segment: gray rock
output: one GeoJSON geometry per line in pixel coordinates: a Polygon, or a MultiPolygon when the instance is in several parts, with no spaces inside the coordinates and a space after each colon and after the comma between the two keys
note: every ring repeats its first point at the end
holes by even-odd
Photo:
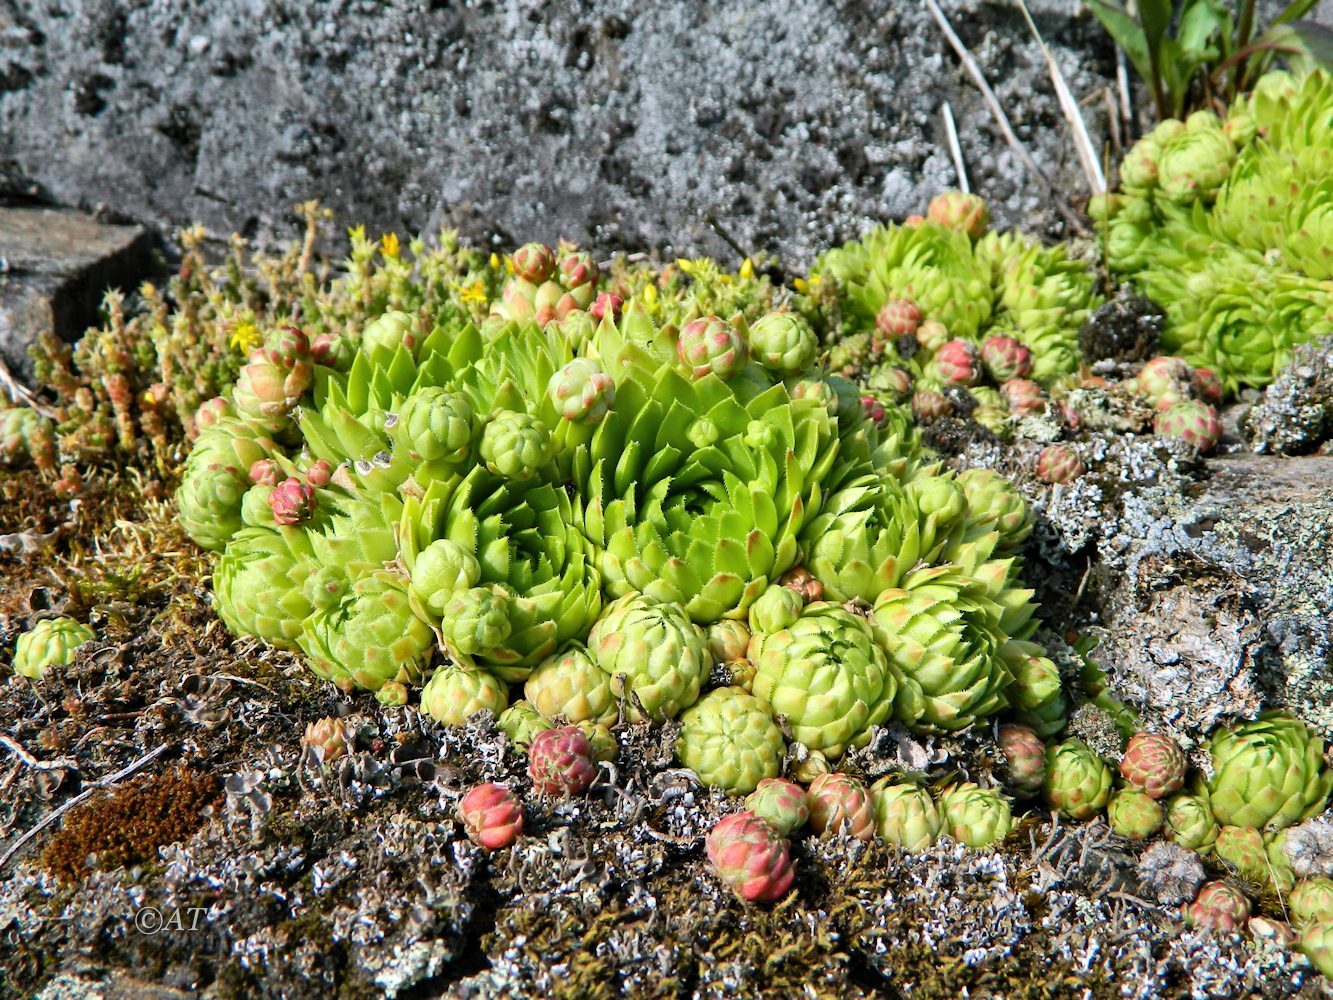
{"type": "Polygon", "coordinates": [[[47,329],[67,340],[75,340],[97,321],[98,308],[107,286],[131,286],[149,270],[151,241],[146,230],[138,226],[107,225],[79,212],[32,207],[0,207],[0,357],[13,373],[25,378],[32,373],[27,348],[47,329]]]}
{"type": "MultiPolygon", "coordinates": [[[[920,211],[930,196],[957,183],[940,110],[951,103],[974,189],[990,199],[998,221],[1050,229],[1058,220],[1047,194],[1019,165],[923,4],[873,0],[828,4],[742,0],[540,4],[526,0],[478,4],[348,1],[186,5],[167,0],[91,0],[71,6],[0,0],[0,160],[12,159],[53,198],[164,225],[201,221],[216,231],[264,235],[288,223],[293,202],[319,196],[346,222],[364,221],[371,230],[430,230],[443,223],[506,244],[564,236],[604,248],[657,249],[673,255],[774,252],[795,266],[874,221],[920,211]]],[[[980,61],[1019,133],[1062,193],[1086,191],[1043,59],[1015,4],[990,0],[941,0],[954,26],[980,61]]],[[[1104,90],[1114,76],[1113,47],[1080,0],[1029,0],[1029,6],[1084,112],[1098,150],[1109,131],[1104,90]]]]}
{"type": "Polygon", "coordinates": [[[1116,693],[1187,742],[1198,742],[1216,725],[1233,717],[1252,717],[1263,708],[1287,707],[1327,734],[1333,733],[1333,627],[1328,618],[1333,592],[1333,458],[1282,459],[1249,454],[1208,461],[1210,478],[1194,490],[1146,488],[1126,496],[1118,524],[1097,542],[1105,583],[1099,598],[1102,643],[1096,656],[1109,673],[1116,693]]]}
{"type": "Polygon", "coordinates": [[[1267,454],[1307,454],[1315,451],[1333,435],[1333,338],[1327,337],[1316,342],[1300,346],[1294,351],[1291,362],[1265,391],[1262,397],[1245,415],[1241,423],[1254,451],[1267,454]]]}

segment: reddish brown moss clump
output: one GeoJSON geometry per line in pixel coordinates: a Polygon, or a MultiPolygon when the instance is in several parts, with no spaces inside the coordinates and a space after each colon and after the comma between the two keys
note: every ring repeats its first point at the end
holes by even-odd
{"type": "Polygon", "coordinates": [[[85,878],[93,867],[106,870],[138,863],[154,858],[158,848],[187,838],[203,824],[205,808],[218,798],[218,779],[181,766],[162,775],[141,778],[113,793],[104,793],[71,811],[42,856],[42,867],[65,882],[85,878]]]}

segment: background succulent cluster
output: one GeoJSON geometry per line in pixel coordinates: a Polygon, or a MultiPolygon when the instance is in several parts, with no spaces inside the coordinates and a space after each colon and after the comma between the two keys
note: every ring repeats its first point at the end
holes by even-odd
{"type": "Polygon", "coordinates": [[[1128,152],[1120,168],[1120,192],[1094,200],[1089,210],[1102,229],[1107,263],[1165,309],[1168,320],[1161,343],[1171,352],[1218,373],[1226,390],[1268,384],[1289,357],[1293,346],[1333,333],[1333,77],[1321,70],[1299,79],[1279,70],[1260,77],[1251,93],[1237,98],[1224,119],[1211,111],[1197,111],[1184,121],[1167,118],[1128,152]]]}

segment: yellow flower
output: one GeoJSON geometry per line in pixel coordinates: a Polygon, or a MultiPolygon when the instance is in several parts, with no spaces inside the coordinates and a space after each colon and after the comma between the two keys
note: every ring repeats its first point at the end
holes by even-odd
{"type": "Polygon", "coordinates": [[[696,268],[696,263],[691,260],[683,258],[678,258],[676,263],[680,270],[687,274],[693,274],[696,268]]]}
{"type": "Polygon", "coordinates": [[[263,341],[257,328],[253,323],[245,322],[240,322],[235,327],[230,339],[230,346],[241,353],[248,354],[263,341]]]}
{"type": "Polygon", "coordinates": [[[793,285],[798,292],[805,293],[808,291],[809,286],[806,279],[798,277],[793,280],[793,285]]]}
{"type": "Polygon", "coordinates": [[[489,265],[492,270],[497,270],[500,266],[500,256],[492,251],[489,258],[489,265]]]}
{"type": "Polygon", "coordinates": [[[744,260],[739,270],[739,275],[743,280],[748,280],[754,278],[754,267],[751,259],[747,257],[744,260]]]}
{"type": "Polygon", "coordinates": [[[381,246],[383,254],[388,258],[397,258],[401,249],[399,239],[395,233],[390,233],[385,235],[381,239],[381,246]]]}
{"type": "Polygon", "coordinates": [[[656,304],[658,297],[657,289],[654,285],[650,284],[643,289],[642,296],[646,305],[651,308],[656,304]]]}
{"type": "Polygon", "coordinates": [[[486,303],[487,297],[482,280],[477,281],[461,289],[459,293],[460,300],[465,303],[486,303]]]}

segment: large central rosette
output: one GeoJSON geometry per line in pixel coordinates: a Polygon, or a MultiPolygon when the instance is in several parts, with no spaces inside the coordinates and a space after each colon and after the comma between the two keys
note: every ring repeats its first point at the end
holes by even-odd
{"type": "Polygon", "coordinates": [[[659,601],[680,603],[698,624],[743,615],[767,585],[796,562],[798,534],[820,500],[819,485],[837,455],[836,425],[821,402],[791,399],[783,385],[766,388],[741,377],[729,383],[711,375],[692,381],[669,365],[643,377],[619,382],[616,404],[574,459],[574,479],[584,500],[583,521],[586,534],[598,547],[604,587],[615,598],[639,591],[659,601]]]}
{"type": "Polygon", "coordinates": [[[400,551],[411,578],[410,592],[418,612],[437,624],[454,659],[487,667],[508,681],[524,680],[531,668],[568,642],[585,636],[601,609],[600,577],[592,558],[592,547],[577,527],[571,502],[565,490],[545,483],[529,484],[505,479],[478,465],[464,475],[431,482],[422,494],[406,496],[398,526],[400,551]]]}

